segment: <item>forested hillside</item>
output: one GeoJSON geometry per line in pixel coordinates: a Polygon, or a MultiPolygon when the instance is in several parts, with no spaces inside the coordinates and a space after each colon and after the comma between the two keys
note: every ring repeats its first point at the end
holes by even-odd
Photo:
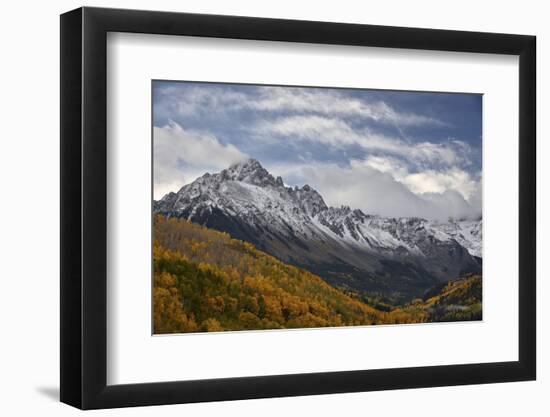
{"type": "Polygon", "coordinates": [[[472,275],[459,280],[451,281],[443,285],[440,289],[436,288],[436,295],[428,294],[425,297],[425,307],[430,313],[431,321],[451,321],[478,320],[482,320],[482,280],[480,275],[472,275]]]}
{"type": "Polygon", "coordinates": [[[469,304],[479,304],[479,315],[482,309],[473,283],[463,292],[461,280],[426,300],[418,300],[403,307],[382,309],[373,307],[352,294],[347,294],[331,286],[317,276],[305,270],[286,264],[267,254],[256,249],[252,244],[233,239],[226,233],[215,231],[187,221],[156,216],[154,220],[154,333],[171,333],[236,330],[294,328],[425,322],[434,321],[436,311],[441,320],[453,320],[446,314],[457,312],[455,307],[450,311],[446,308],[456,302],[461,314],[470,309],[469,304]],[[468,307],[460,304],[463,297],[468,299],[468,307]]]}

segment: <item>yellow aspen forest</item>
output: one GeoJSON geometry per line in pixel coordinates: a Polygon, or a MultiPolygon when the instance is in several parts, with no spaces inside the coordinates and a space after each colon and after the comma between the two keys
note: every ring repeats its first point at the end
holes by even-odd
{"type": "Polygon", "coordinates": [[[365,302],[363,298],[332,287],[319,277],[305,270],[286,264],[259,250],[249,243],[233,239],[229,235],[184,220],[155,216],[154,221],[153,329],[155,334],[268,329],[333,327],[342,326],[417,323],[439,321],[481,319],[481,276],[470,276],[444,285],[426,299],[419,299],[402,306],[395,306],[382,310],[365,302]]]}

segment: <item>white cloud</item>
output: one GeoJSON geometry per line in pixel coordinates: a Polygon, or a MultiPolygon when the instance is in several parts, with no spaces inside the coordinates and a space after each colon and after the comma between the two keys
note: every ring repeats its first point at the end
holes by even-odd
{"type": "Polygon", "coordinates": [[[170,191],[176,191],[184,185],[192,181],[209,170],[214,171],[219,171],[236,162],[246,159],[247,155],[238,150],[235,146],[229,144],[225,145],[220,143],[217,138],[212,135],[186,130],[176,123],[172,122],[164,127],[154,127],[153,135],[154,149],[154,198],[158,199],[170,191]]]}
{"type": "Polygon", "coordinates": [[[448,190],[452,190],[460,193],[465,200],[469,201],[477,190],[480,179],[474,177],[466,171],[454,166],[439,170],[429,169],[411,173],[405,162],[396,158],[376,156],[369,156],[364,162],[364,164],[381,172],[389,173],[393,176],[395,180],[407,186],[414,194],[425,194],[432,193],[441,194],[448,190]]]}
{"type": "Polygon", "coordinates": [[[444,125],[444,122],[428,117],[411,113],[401,113],[382,101],[368,101],[343,95],[334,90],[328,89],[319,89],[315,90],[299,88],[263,87],[260,96],[256,99],[250,101],[247,105],[254,109],[272,111],[286,111],[315,113],[323,115],[351,116],[367,118],[380,122],[388,123],[403,126],[444,125]]]}
{"type": "Polygon", "coordinates": [[[255,133],[266,140],[295,140],[299,140],[327,145],[333,148],[340,149],[352,145],[357,145],[368,151],[379,151],[387,154],[399,156],[417,164],[425,164],[425,163],[451,166],[451,165],[468,163],[468,157],[471,149],[466,143],[455,140],[439,143],[423,142],[411,143],[399,138],[390,137],[374,133],[366,129],[355,129],[342,119],[300,115],[296,116],[282,117],[274,120],[264,121],[250,127],[250,131],[255,133]]]}
{"type": "Polygon", "coordinates": [[[440,172],[431,170],[407,175],[402,182],[406,184],[412,191],[418,194],[435,193],[442,193],[448,190],[453,190],[461,194],[467,201],[472,196],[477,186],[477,182],[466,172],[457,168],[452,168],[451,170],[440,172]]]}
{"type": "Polygon", "coordinates": [[[336,148],[340,148],[354,144],[361,144],[365,146],[376,146],[376,140],[371,140],[359,134],[341,119],[331,119],[318,116],[289,116],[267,121],[263,121],[250,127],[250,131],[269,136],[273,135],[280,136],[276,139],[293,140],[298,139],[311,142],[316,142],[331,146],[336,148]]]}
{"type": "MultiPolygon", "coordinates": [[[[433,219],[445,220],[450,216],[457,218],[467,217],[472,218],[481,215],[481,199],[472,198],[470,202],[458,191],[449,187],[440,192],[432,192],[416,193],[405,183],[397,179],[394,175],[403,174],[406,179],[406,170],[391,171],[388,161],[372,160],[368,164],[364,161],[352,160],[350,166],[342,167],[335,164],[326,164],[314,163],[299,165],[281,165],[269,167],[275,174],[292,180],[293,183],[302,184],[308,183],[319,191],[329,206],[348,205],[353,208],[360,208],[366,213],[397,217],[405,217],[414,216],[433,219]],[[372,162],[378,162],[380,169],[374,168],[372,162]]],[[[472,193],[472,197],[477,196],[477,188],[472,193]]],[[[480,189],[480,183],[475,185],[480,189]]]]}
{"type": "Polygon", "coordinates": [[[398,111],[383,101],[367,100],[344,95],[333,89],[259,86],[248,94],[237,92],[222,86],[208,84],[204,85],[189,86],[184,91],[174,87],[165,87],[158,90],[166,99],[172,102],[172,108],[183,116],[194,116],[206,113],[229,113],[233,111],[249,110],[267,112],[288,112],[343,117],[359,117],[399,127],[418,126],[445,126],[446,122],[430,117],[408,112],[402,112],[398,111]]]}

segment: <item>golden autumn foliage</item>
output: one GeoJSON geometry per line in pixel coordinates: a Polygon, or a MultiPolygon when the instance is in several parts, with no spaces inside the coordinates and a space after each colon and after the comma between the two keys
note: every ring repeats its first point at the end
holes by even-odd
{"type": "Polygon", "coordinates": [[[153,296],[155,333],[208,332],[230,330],[326,327],[399,323],[416,323],[430,321],[430,315],[422,303],[388,311],[382,311],[329,285],[319,277],[305,270],[286,264],[259,250],[249,243],[233,239],[228,234],[216,231],[182,220],[157,216],[154,220],[154,281],[153,296]]]}
{"type": "Polygon", "coordinates": [[[478,275],[470,275],[462,279],[451,281],[445,284],[439,293],[428,298],[425,303],[425,307],[430,313],[432,321],[449,321],[472,320],[482,320],[482,278],[478,275]]]}

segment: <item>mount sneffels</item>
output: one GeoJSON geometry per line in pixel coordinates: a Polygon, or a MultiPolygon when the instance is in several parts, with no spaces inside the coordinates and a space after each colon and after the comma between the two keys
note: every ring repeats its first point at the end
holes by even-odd
{"type": "Polygon", "coordinates": [[[389,218],[366,214],[359,210],[343,206],[339,208],[328,207],[320,194],[308,185],[293,188],[285,186],[281,177],[274,178],[257,160],[251,159],[234,165],[216,174],[206,174],[180,189],[176,194],[172,192],[152,204],[154,213],[170,217],[183,218],[210,228],[229,233],[234,238],[247,241],[283,261],[306,269],[320,276],[332,285],[359,293],[370,292],[405,300],[423,295],[426,290],[442,282],[446,282],[468,273],[481,273],[481,220],[441,223],[419,218],[389,218]]]}

